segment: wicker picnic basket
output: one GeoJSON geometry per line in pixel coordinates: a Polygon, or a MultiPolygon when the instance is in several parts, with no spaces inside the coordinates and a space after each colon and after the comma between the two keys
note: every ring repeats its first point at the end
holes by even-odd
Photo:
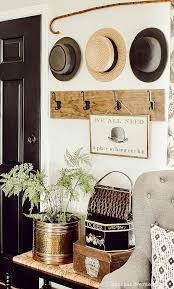
{"type": "Polygon", "coordinates": [[[88,219],[92,219],[96,221],[99,220],[104,220],[108,222],[120,222],[127,221],[130,217],[132,209],[132,188],[133,184],[129,176],[128,177],[125,173],[118,171],[111,171],[101,178],[96,184],[94,188],[95,189],[95,193],[94,194],[90,199],[88,206],[88,219]],[[128,179],[129,183],[129,188],[125,188],[117,187],[103,185],[102,186],[101,181],[108,176],[114,173],[118,173],[124,176],[128,179]]]}

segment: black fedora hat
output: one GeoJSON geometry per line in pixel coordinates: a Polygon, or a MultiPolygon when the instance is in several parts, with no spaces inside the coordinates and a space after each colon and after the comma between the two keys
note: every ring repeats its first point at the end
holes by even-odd
{"type": "Polygon", "coordinates": [[[77,42],[73,39],[69,37],[64,37],[57,41],[53,47],[50,52],[49,59],[50,68],[52,73],[55,77],[56,78],[61,81],[66,81],[72,79],[73,77],[77,72],[79,68],[81,60],[81,53],[80,48],[77,42]]]}
{"type": "Polygon", "coordinates": [[[133,42],[131,46],[129,55],[130,59],[130,64],[133,72],[137,78],[144,82],[152,82],[158,79],[162,74],[165,68],[167,61],[168,52],[166,39],[164,33],[160,29],[156,28],[147,28],[138,33],[133,42]]]}

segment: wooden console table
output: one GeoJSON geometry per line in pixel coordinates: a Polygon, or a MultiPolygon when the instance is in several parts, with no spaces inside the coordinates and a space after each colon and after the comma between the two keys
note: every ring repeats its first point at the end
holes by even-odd
{"type": "Polygon", "coordinates": [[[73,289],[84,289],[88,288],[90,289],[99,288],[99,283],[89,278],[83,276],[77,273],[73,269],[73,263],[69,264],[57,266],[47,265],[36,261],[32,259],[32,252],[29,252],[16,256],[13,259],[14,278],[14,283],[16,287],[24,289],[39,289],[39,278],[44,278],[45,282],[43,289],[50,289],[49,281],[53,282],[69,287],[73,289]]]}

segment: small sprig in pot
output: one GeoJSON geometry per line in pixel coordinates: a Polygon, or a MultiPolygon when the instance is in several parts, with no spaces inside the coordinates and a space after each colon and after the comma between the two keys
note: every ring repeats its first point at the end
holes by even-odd
{"type": "Polygon", "coordinates": [[[89,172],[90,164],[89,156],[80,149],[79,149],[72,155],[67,149],[65,159],[66,167],[61,169],[56,182],[52,185],[46,185],[46,176],[44,172],[34,171],[32,163],[25,163],[20,165],[16,165],[9,173],[1,174],[1,188],[4,192],[6,197],[17,196],[22,193],[23,206],[26,201],[29,201],[30,205],[29,213],[27,217],[33,218],[33,259],[44,262],[44,263],[57,265],[58,264],[72,262],[73,244],[79,237],[79,224],[80,218],[78,213],[70,212],[69,209],[72,202],[79,201],[79,196],[93,193],[93,185],[94,179],[93,175],[89,172]],[[32,212],[36,207],[39,211],[40,204],[44,208],[42,212],[35,214],[32,212]]]}

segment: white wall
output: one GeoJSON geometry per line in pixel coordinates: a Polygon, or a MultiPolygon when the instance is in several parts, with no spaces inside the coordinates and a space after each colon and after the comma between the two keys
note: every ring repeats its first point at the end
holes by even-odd
{"type": "MultiPolygon", "coordinates": [[[[157,27],[163,30],[169,43],[170,33],[170,6],[168,2],[161,4],[154,4],[117,7],[95,12],[57,21],[55,28],[61,31],[61,35],[49,35],[49,43],[50,49],[60,37],[69,36],[75,38],[81,46],[83,58],[81,66],[77,75],[71,80],[67,82],[63,82],[57,81],[49,71],[49,90],[71,90],[124,89],[145,89],[162,88],[166,90],[166,122],[151,122],[150,129],[150,155],[148,160],[136,159],[114,156],[92,155],[93,167],[96,176],[99,177],[111,170],[120,170],[125,172],[130,175],[134,181],[140,173],[145,171],[162,169],[166,167],[167,139],[167,104],[169,80],[169,62],[161,78],[157,81],[153,83],[144,83],[135,78],[130,68],[128,56],[130,46],[136,34],[146,27],[157,27]],[[123,72],[118,78],[111,82],[106,83],[98,82],[88,73],[85,63],[84,56],[85,46],[88,39],[93,32],[103,27],[111,27],[116,29],[121,32],[126,42],[127,50],[127,63],[123,72]]],[[[48,123],[49,129],[49,168],[51,179],[53,180],[56,172],[56,168],[60,168],[63,164],[63,158],[66,147],[72,150],[82,146],[89,152],[89,120],[69,120],[49,119],[48,123]]],[[[50,19],[56,15],[67,13],[69,11],[77,10],[91,6],[91,1],[86,1],[84,6],[80,1],[69,1],[69,6],[66,5],[67,1],[59,5],[59,3],[49,7],[49,15],[50,19]]],[[[83,209],[86,208],[86,203],[82,202],[79,206],[83,209]]],[[[92,6],[98,5],[99,1],[93,1],[92,6]]],[[[110,3],[110,1],[103,1],[103,3],[110,3]]]]}
{"type": "Polygon", "coordinates": [[[12,10],[25,7],[27,6],[31,7],[30,6],[41,4],[45,4],[49,1],[47,0],[14,0],[12,1],[8,0],[6,1],[1,1],[1,12],[3,11],[12,10]]]}
{"type": "MultiPolygon", "coordinates": [[[[77,16],[57,21],[56,28],[61,31],[61,35],[54,35],[48,32],[47,25],[44,27],[45,31],[44,36],[49,39],[49,50],[58,39],[65,36],[69,36],[75,38],[80,45],[82,52],[82,61],[80,69],[77,75],[71,80],[67,82],[61,82],[55,79],[49,70],[48,88],[43,86],[44,89],[42,105],[42,110],[45,113],[42,119],[43,129],[42,144],[46,145],[47,150],[42,152],[43,165],[48,169],[48,173],[51,181],[54,180],[58,170],[64,165],[64,157],[65,149],[73,150],[79,147],[84,147],[87,152],[89,152],[89,120],[68,120],[50,119],[46,107],[49,101],[48,95],[50,90],[72,90],[119,89],[146,89],[161,88],[166,90],[166,111],[165,122],[151,122],[150,129],[150,155],[148,160],[114,156],[91,155],[93,164],[93,171],[97,178],[102,176],[110,170],[120,170],[126,172],[134,180],[144,171],[161,169],[166,168],[167,140],[167,109],[168,97],[169,75],[169,62],[161,78],[157,81],[153,83],[144,83],[135,78],[130,68],[128,55],[130,46],[136,34],[144,28],[149,27],[157,27],[163,30],[166,36],[169,46],[170,40],[170,3],[155,3],[157,4],[137,5],[111,8],[77,16]],[[107,83],[97,82],[88,72],[85,64],[84,53],[87,40],[93,32],[103,27],[111,27],[117,29],[125,39],[127,48],[127,61],[126,66],[122,74],[116,79],[107,83]]],[[[113,3],[116,1],[102,0],[85,1],[51,0],[17,0],[13,1],[8,0],[1,2],[1,11],[5,11],[21,7],[27,7],[28,14],[31,5],[48,4],[48,16],[49,20],[53,17],[66,13],[98,5],[113,3]]],[[[42,53],[42,57],[47,59],[49,52],[45,46],[45,42],[42,38],[43,44],[42,53]]],[[[87,201],[82,201],[79,206],[83,211],[87,206],[87,201]]],[[[45,76],[50,68],[46,67],[45,76]]]]}
{"type": "MultiPolygon", "coordinates": [[[[97,178],[112,170],[120,170],[126,172],[134,181],[138,175],[145,171],[162,169],[166,167],[167,141],[167,112],[169,77],[169,62],[161,78],[157,81],[153,83],[144,83],[135,78],[130,68],[128,55],[130,46],[137,33],[146,27],[157,27],[163,30],[166,36],[169,46],[170,40],[170,3],[155,3],[157,4],[138,5],[110,8],[57,21],[55,27],[62,32],[59,36],[48,33],[49,44],[49,50],[58,39],[65,36],[69,36],[75,38],[80,45],[82,52],[82,61],[80,69],[77,75],[71,80],[67,82],[61,82],[55,79],[49,70],[48,89],[48,97],[51,90],[68,90],[127,89],[146,89],[161,88],[166,90],[166,111],[165,122],[151,122],[150,129],[150,155],[148,160],[128,158],[126,157],[95,155],[91,155],[93,164],[93,171],[97,178]],[[84,53],[87,40],[93,32],[103,27],[111,27],[117,29],[125,39],[127,48],[127,61],[126,66],[123,72],[119,77],[112,81],[107,83],[97,82],[88,72],[85,64],[84,53]]],[[[79,147],[84,147],[87,152],[89,152],[89,120],[68,120],[50,119],[48,114],[47,119],[43,119],[44,129],[43,142],[46,143],[47,150],[43,152],[44,164],[48,169],[48,173],[51,181],[55,179],[58,169],[64,165],[64,157],[65,149],[74,150],[79,147]],[[48,126],[47,132],[44,128],[48,126]]],[[[93,6],[114,3],[116,1],[102,0],[85,1],[75,0],[77,1],[59,0],[16,0],[12,2],[7,0],[1,4],[1,11],[21,7],[43,4],[48,4],[48,16],[49,20],[53,17],[59,15],[93,6]]],[[[86,209],[87,201],[82,201],[79,207],[83,210],[86,209]]],[[[42,106],[43,111],[49,100],[44,99],[42,106]]],[[[45,54],[47,58],[49,52],[45,54]]],[[[44,98],[47,94],[46,92],[44,98]]]]}

